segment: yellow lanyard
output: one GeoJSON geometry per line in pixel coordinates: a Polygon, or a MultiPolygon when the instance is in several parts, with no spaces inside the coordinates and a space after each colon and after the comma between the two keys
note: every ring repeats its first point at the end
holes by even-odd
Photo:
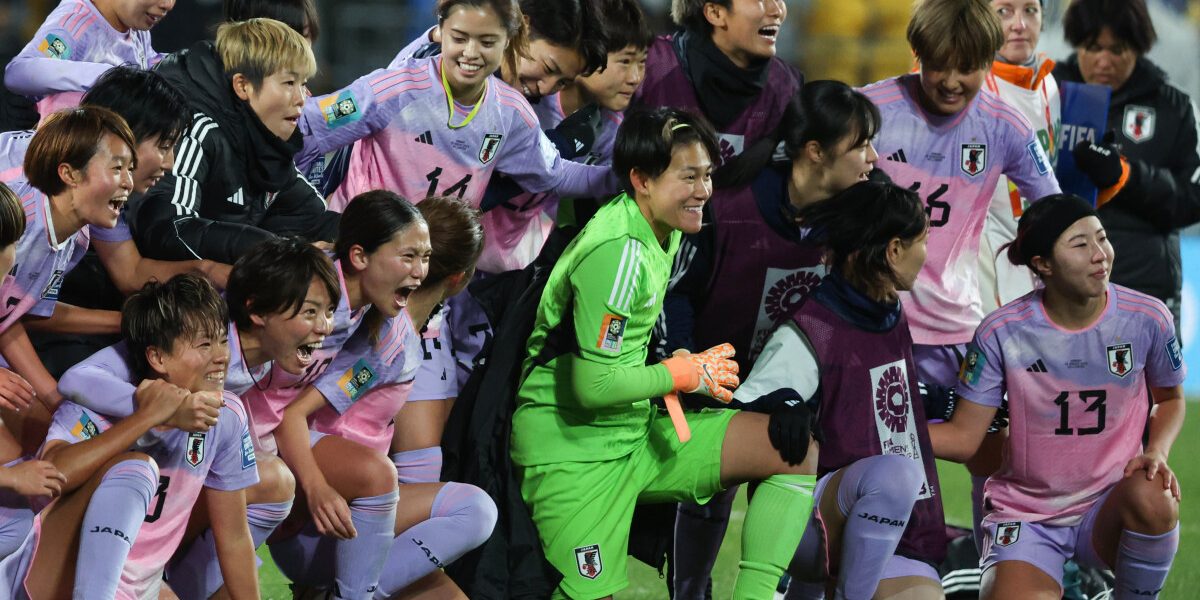
{"type": "Polygon", "coordinates": [[[439,63],[439,70],[441,78],[441,82],[446,96],[448,107],[448,117],[447,126],[452,129],[458,129],[467,126],[474,118],[478,112],[482,104],[487,92],[487,78],[484,82],[484,89],[479,99],[462,123],[456,125],[452,121],[455,112],[453,95],[444,72],[444,57],[439,63]]]}

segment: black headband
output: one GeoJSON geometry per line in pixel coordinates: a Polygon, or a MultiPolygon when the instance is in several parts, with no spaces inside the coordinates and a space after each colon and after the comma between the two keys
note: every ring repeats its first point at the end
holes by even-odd
{"type": "MultiPolygon", "coordinates": [[[[1055,243],[1060,235],[1078,220],[1090,216],[1098,216],[1095,208],[1087,201],[1073,194],[1057,194],[1040,199],[1034,204],[1041,205],[1040,215],[1037,220],[1029,226],[1027,231],[1017,237],[1021,238],[1020,251],[1022,263],[1033,269],[1032,260],[1034,256],[1050,257],[1055,243]]],[[[1022,218],[1022,222],[1028,218],[1028,212],[1022,218]]]]}

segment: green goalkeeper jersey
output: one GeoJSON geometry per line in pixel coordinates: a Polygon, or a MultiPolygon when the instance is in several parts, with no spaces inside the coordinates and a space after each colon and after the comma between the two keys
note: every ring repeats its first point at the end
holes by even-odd
{"type": "Polygon", "coordinates": [[[527,466],[568,461],[583,462],[610,460],[628,454],[644,442],[653,410],[648,398],[672,391],[672,378],[665,365],[646,365],[651,333],[661,310],[671,267],[682,235],[676,230],[661,245],[633,199],[624,194],[601,208],[566,250],[552,270],[540,300],[524,366],[525,376],[518,391],[512,431],[511,456],[516,463],[527,466]]]}

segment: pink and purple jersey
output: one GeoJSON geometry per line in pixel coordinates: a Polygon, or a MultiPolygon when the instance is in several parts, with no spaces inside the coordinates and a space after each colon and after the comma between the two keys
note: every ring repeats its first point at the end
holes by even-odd
{"type": "Polygon", "coordinates": [[[251,422],[257,446],[268,452],[277,453],[273,433],[281,421],[286,407],[309,385],[315,381],[323,374],[358,328],[369,306],[352,311],[340,261],[334,260],[342,296],[334,313],[332,330],[325,338],[319,348],[314,352],[310,366],[301,375],[293,375],[273,365],[265,379],[260,379],[242,395],[251,415],[251,422]]]}
{"type": "MultiPolygon", "coordinates": [[[[525,268],[537,257],[554,226],[560,195],[554,192],[531,193],[524,192],[485,212],[481,218],[486,233],[483,250],[477,264],[479,270],[489,273],[497,273],[525,268]]],[[[590,152],[572,161],[587,165],[611,165],[613,148],[617,131],[624,117],[623,113],[602,109],[600,113],[601,126],[590,152]]],[[[559,94],[543,97],[539,103],[531,105],[539,120],[541,129],[548,130],[558,126],[565,118],[559,94]]]]}
{"type": "Polygon", "coordinates": [[[966,343],[982,317],[977,268],[979,241],[991,200],[1001,174],[1017,185],[1023,196],[1034,200],[1061,192],[1048,160],[1027,119],[985,88],[962,112],[947,117],[928,113],[918,102],[919,75],[911,74],[874,83],[861,90],[879,107],[883,123],[874,143],[882,159],[878,165],[897,184],[917,192],[925,199],[930,217],[928,255],[913,291],[903,293],[902,302],[916,344],[939,345],[966,343]]]}
{"type": "MultiPolygon", "coordinates": [[[[158,465],[160,476],[158,493],[152,500],[143,525],[133,544],[122,572],[117,598],[158,599],[164,567],[179,544],[202,488],[231,491],[247,488],[258,482],[256,463],[245,411],[239,398],[226,391],[217,424],[208,431],[191,433],[171,428],[155,428],[143,436],[131,449],[149,455],[158,465]]],[[[65,400],[55,413],[46,439],[78,443],[100,435],[120,419],[112,419],[65,400]]]]}
{"type": "MultiPolygon", "coordinates": [[[[68,369],[58,380],[58,391],[66,398],[88,409],[113,417],[124,418],[132,415],[136,408],[133,396],[140,379],[133,374],[127,359],[128,352],[126,342],[122,341],[97,352],[68,369]]],[[[252,368],[245,364],[237,328],[233,322],[228,324],[229,357],[224,388],[227,392],[240,396],[266,378],[271,368],[271,362],[252,368]]]]}
{"type": "Polygon", "coordinates": [[[151,32],[131,29],[123,34],[113,28],[92,2],[85,0],[63,0],[46,19],[28,44],[6,67],[4,83],[14,93],[34,98],[56,93],[88,90],[99,76],[114,66],[133,65],[146,70],[157,64],[161,57],[151,46],[151,32]]]}
{"type": "Polygon", "coordinates": [[[432,41],[430,36],[437,27],[431,27],[400,50],[388,66],[388,68],[395,68],[408,59],[412,58],[417,52],[430,45],[436,43],[432,41]]]}
{"type": "Polygon", "coordinates": [[[336,435],[386,454],[390,447],[394,425],[392,420],[406,401],[421,360],[420,338],[406,309],[396,317],[385,322],[376,342],[372,343],[368,330],[359,330],[350,338],[326,371],[312,385],[325,396],[327,403],[309,418],[310,429],[320,433],[336,435]]]}
{"type": "Polygon", "coordinates": [[[344,146],[354,144],[345,180],[330,198],[330,207],[340,211],[357,193],[380,188],[391,190],[416,203],[431,195],[453,196],[478,207],[493,170],[508,175],[529,192],[556,191],[563,195],[599,196],[615,192],[618,184],[610,169],[564,161],[542,130],[527,100],[520,93],[496,78],[489,78],[482,98],[474,107],[454,103],[451,111],[441,82],[439,57],[405,60],[396,67],[378,70],[360,78],[343,90],[307,100],[300,123],[306,142],[296,161],[302,171],[313,159],[344,146]]]}
{"type": "Polygon", "coordinates": [[[1002,307],[982,321],[964,361],[957,390],[962,399],[997,408],[1006,392],[1011,416],[1010,432],[1000,469],[985,483],[986,522],[1028,521],[1056,525],[1075,525],[1092,503],[1122,478],[1125,464],[1139,453],[1149,404],[1147,387],[1172,387],[1182,383],[1186,374],[1171,314],[1158,299],[1111,283],[1107,293],[1107,306],[1096,322],[1084,329],[1072,331],[1061,328],[1046,316],[1040,289],[1002,307]]]}
{"type": "Polygon", "coordinates": [[[89,243],[89,232],[86,226],[60,242],[55,238],[51,218],[48,198],[35,189],[21,197],[26,219],[26,228],[17,244],[16,253],[16,264],[0,285],[0,331],[4,331],[26,314],[49,318],[53,313],[64,276],[82,259],[89,243]]]}
{"type": "Polygon", "coordinates": [[[409,395],[408,401],[444,400],[458,395],[457,373],[458,369],[450,329],[449,320],[452,308],[449,304],[443,304],[442,309],[430,316],[425,326],[420,333],[420,342],[422,351],[420,367],[415,375],[412,389],[409,395]]]}

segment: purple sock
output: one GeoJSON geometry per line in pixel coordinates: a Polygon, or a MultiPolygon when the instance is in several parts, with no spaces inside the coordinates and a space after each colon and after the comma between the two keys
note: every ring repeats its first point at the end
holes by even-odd
{"type": "Polygon", "coordinates": [[[127,460],[116,464],[105,473],[90,500],[81,524],[81,536],[75,575],[73,598],[78,599],[110,599],[115,596],[125,561],[143,522],[151,500],[157,490],[159,475],[157,466],[152,462],[141,460],[127,460]]]}
{"type": "Polygon", "coordinates": [[[984,515],[983,501],[984,491],[984,485],[988,477],[971,475],[971,489],[972,525],[973,537],[977,552],[982,556],[982,550],[983,532],[981,523],[984,515]]]}
{"type": "MultiPolygon", "coordinates": [[[[173,591],[182,600],[204,600],[218,591],[223,584],[223,577],[221,573],[211,529],[206,529],[191,545],[187,552],[181,558],[172,561],[167,570],[167,578],[173,591]]],[[[256,549],[288,515],[292,506],[292,501],[278,503],[252,504],[247,506],[247,516],[253,544],[256,549]]]]}
{"type": "Polygon", "coordinates": [[[734,499],[740,486],[734,486],[717,494],[705,505],[683,502],[679,504],[676,517],[673,572],[674,596],[677,600],[705,600],[711,585],[711,573],[727,529],[729,517],[734,499]]]}
{"type": "Polygon", "coordinates": [[[350,599],[369,599],[377,587],[394,535],[398,491],[394,490],[384,495],[353,499],[349,504],[352,522],[357,533],[356,537],[338,541],[335,562],[335,597],[350,599]]]}
{"type": "Polygon", "coordinates": [[[309,523],[296,535],[286,539],[273,541],[268,546],[273,560],[281,573],[291,581],[304,586],[331,587],[333,583],[337,539],[320,535],[313,524],[309,523]]]}
{"type": "Polygon", "coordinates": [[[1170,531],[1159,535],[1149,535],[1123,530],[1120,540],[1115,568],[1116,584],[1116,592],[1114,596],[1117,600],[1157,598],[1162,588],[1179,547],[1179,525],[1170,531]]]}
{"type": "Polygon", "coordinates": [[[397,469],[399,484],[436,482],[440,481],[442,465],[442,450],[440,446],[394,453],[389,455],[397,469]]]}
{"type": "Polygon", "coordinates": [[[387,557],[387,564],[375,594],[375,598],[389,598],[409,585],[435,570],[449,564],[471,550],[483,544],[490,536],[497,519],[497,508],[492,499],[479,488],[468,484],[448,482],[439,491],[433,503],[430,518],[401,533],[395,540],[387,557]]]}
{"type": "Polygon", "coordinates": [[[0,560],[18,550],[31,528],[34,517],[34,512],[26,498],[11,490],[0,490],[0,560]]]}
{"type": "Polygon", "coordinates": [[[836,591],[836,599],[865,599],[873,596],[887,562],[894,553],[909,519],[924,477],[924,470],[920,462],[903,456],[883,455],[862,459],[846,467],[838,491],[839,508],[847,518],[843,533],[840,569],[836,591]]]}

